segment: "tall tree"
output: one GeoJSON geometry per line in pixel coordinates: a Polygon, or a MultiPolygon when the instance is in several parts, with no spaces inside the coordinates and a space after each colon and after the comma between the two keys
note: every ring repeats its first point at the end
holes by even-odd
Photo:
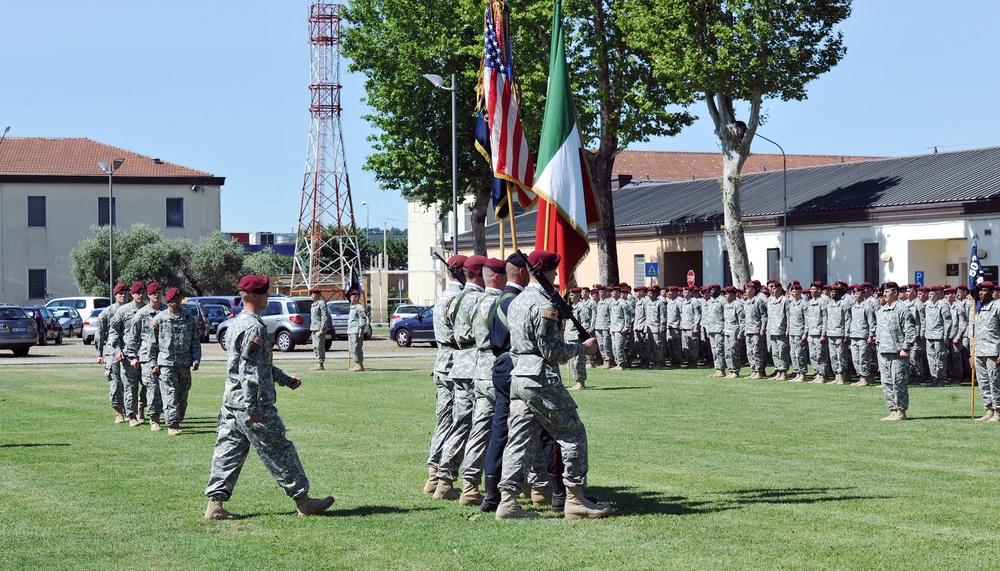
{"type": "Polygon", "coordinates": [[[275,276],[292,273],[292,258],[278,253],[270,247],[265,247],[259,251],[246,255],[243,260],[241,274],[266,274],[270,276],[275,276]]]}
{"type": "Polygon", "coordinates": [[[653,66],[658,75],[677,79],[683,88],[704,98],[721,144],[723,169],[721,180],[726,241],[734,283],[745,283],[751,278],[741,213],[741,172],[761,120],[761,109],[764,99],[802,100],[806,98],[806,84],[835,66],[845,54],[842,33],[834,28],[850,15],[851,0],[813,0],[806,2],[791,0],[625,0],[626,12],[633,15],[636,28],[630,39],[632,44],[651,53],[653,66]],[[746,122],[737,118],[735,101],[745,101],[749,108],[746,122]]]}
{"type": "Polygon", "coordinates": [[[245,250],[240,244],[220,231],[214,233],[201,239],[196,245],[184,239],[179,239],[179,246],[187,261],[182,267],[189,286],[193,291],[184,293],[193,293],[198,296],[228,293],[235,292],[243,265],[245,250]]]}

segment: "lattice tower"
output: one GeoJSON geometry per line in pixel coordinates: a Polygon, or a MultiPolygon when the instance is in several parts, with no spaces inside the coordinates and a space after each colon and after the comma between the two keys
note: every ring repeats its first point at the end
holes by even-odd
{"type": "Polygon", "coordinates": [[[302,293],[302,289],[325,285],[338,285],[346,291],[350,288],[353,271],[361,279],[360,254],[344,148],[341,121],[341,94],[340,69],[342,4],[316,3],[310,6],[309,19],[310,57],[311,61],[310,106],[311,122],[291,284],[293,293],[302,293]]]}

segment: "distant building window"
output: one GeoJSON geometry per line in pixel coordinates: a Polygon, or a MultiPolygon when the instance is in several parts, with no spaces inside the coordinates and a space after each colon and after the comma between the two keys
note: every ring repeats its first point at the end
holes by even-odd
{"type": "Polygon", "coordinates": [[[826,245],[820,245],[818,246],[813,246],[813,280],[823,282],[824,284],[828,283],[828,270],[827,247],[826,245]]]}
{"type": "Polygon", "coordinates": [[[46,196],[27,196],[27,227],[46,227],[46,196]]]}
{"type": "Polygon", "coordinates": [[[864,243],[864,281],[868,282],[874,285],[878,285],[881,281],[880,276],[880,264],[879,243],[864,243]]]}
{"type": "Polygon", "coordinates": [[[42,268],[40,269],[28,269],[28,299],[44,299],[47,291],[47,269],[42,268]]]}
{"type": "Polygon", "coordinates": [[[473,210],[472,205],[465,205],[464,210],[464,230],[467,231],[472,228],[473,210]]]}
{"type": "Polygon", "coordinates": [[[645,285],[645,254],[634,254],[633,267],[633,278],[634,280],[633,285],[645,285]]]}
{"type": "Polygon", "coordinates": [[[780,249],[776,248],[767,249],[767,280],[781,280],[780,269],[780,249]]]}
{"type": "Polygon", "coordinates": [[[184,227],[184,198],[166,198],[166,227],[184,227]]]}
{"type": "MultiPolygon", "coordinates": [[[[108,197],[98,197],[98,214],[97,218],[98,222],[98,226],[103,226],[108,224],[108,218],[109,214],[108,201],[108,197]]],[[[111,215],[112,221],[112,225],[117,225],[117,198],[112,200],[112,210],[111,215]]]]}

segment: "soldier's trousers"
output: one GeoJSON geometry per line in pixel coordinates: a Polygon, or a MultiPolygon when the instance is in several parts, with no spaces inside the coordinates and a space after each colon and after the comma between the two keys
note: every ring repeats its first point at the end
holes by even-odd
{"type": "Polygon", "coordinates": [[[923,380],[929,376],[930,358],[927,352],[928,341],[918,336],[914,343],[911,353],[911,378],[918,380],[923,380]]]}
{"type": "Polygon", "coordinates": [[[263,422],[247,425],[247,411],[223,407],[219,413],[218,433],[212,460],[211,474],[205,495],[214,500],[225,501],[230,499],[250,447],[253,447],[270,473],[289,497],[298,498],[308,493],[309,484],[293,443],[286,438],[285,427],[274,405],[263,406],[263,422]]]}
{"type": "Polygon", "coordinates": [[[437,469],[440,464],[444,444],[451,433],[453,425],[454,384],[448,373],[434,372],[432,374],[435,381],[436,397],[436,422],[429,448],[428,465],[437,469]]]}
{"type": "Polygon", "coordinates": [[[996,366],[997,355],[986,356],[977,354],[975,360],[976,367],[975,371],[977,383],[979,384],[984,408],[991,410],[1000,410],[1000,368],[996,366]]]}
{"type": "Polygon", "coordinates": [[[136,367],[132,367],[127,356],[124,361],[120,362],[120,367],[124,396],[124,406],[127,416],[135,415],[140,405],[140,398],[141,370],[136,367]]]}
{"type": "Polygon", "coordinates": [[[626,334],[615,330],[612,334],[613,351],[614,359],[617,365],[624,367],[628,364],[626,359],[627,355],[627,344],[626,334]]]}
{"type": "Polygon", "coordinates": [[[679,367],[684,360],[683,337],[683,332],[678,328],[668,328],[666,332],[665,346],[665,359],[669,359],[671,364],[679,367]]]}
{"type": "Polygon", "coordinates": [[[650,338],[650,359],[653,365],[661,368],[665,361],[665,352],[667,345],[667,337],[665,332],[653,331],[648,334],[650,338]]]}
{"type": "Polygon", "coordinates": [[[729,372],[739,374],[742,364],[742,348],[744,344],[736,335],[725,334],[724,337],[724,346],[726,366],[729,372]]]}
{"type": "Polygon", "coordinates": [[[311,337],[314,355],[317,362],[321,364],[325,362],[325,335],[323,331],[311,331],[311,337]]]}
{"type": "Polygon", "coordinates": [[[113,355],[104,355],[105,376],[109,383],[109,399],[112,408],[116,410],[124,410],[124,387],[122,379],[121,367],[121,363],[116,361],[113,355]]]}
{"type": "Polygon", "coordinates": [[[588,467],[587,435],[584,426],[577,413],[576,403],[569,394],[558,375],[527,377],[512,376],[511,381],[509,429],[509,440],[504,452],[502,474],[499,489],[517,494],[523,486],[522,474],[526,474],[540,454],[540,435],[544,428],[560,446],[564,469],[562,477],[566,487],[586,486],[588,467]]]}
{"type": "Polygon", "coordinates": [[[595,334],[597,339],[599,350],[602,360],[610,363],[616,361],[614,357],[611,342],[611,335],[609,330],[596,330],[595,334]]]}
{"type": "Polygon", "coordinates": [[[961,382],[964,377],[964,367],[962,362],[963,352],[963,348],[961,343],[952,343],[949,339],[946,343],[948,347],[949,363],[949,377],[954,382],[961,382]]]}
{"type": "Polygon", "coordinates": [[[700,347],[701,341],[700,334],[693,333],[693,330],[681,330],[683,346],[680,353],[678,353],[678,360],[674,362],[674,366],[679,366],[682,361],[686,360],[690,368],[694,368],[698,366],[700,351],[700,347]]]}
{"type": "Polygon", "coordinates": [[[802,339],[801,334],[795,335],[789,335],[790,355],[791,365],[794,373],[799,374],[806,374],[808,363],[808,342],[802,339]]]}
{"type": "Polygon", "coordinates": [[[486,452],[491,436],[491,430],[495,409],[496,397],[492,379],[476,379],[474,383],[474,394],[475,398],[472,419],[472,423],[464,455],[464,464],[462,472],[462,479],[479,485],[482,478],[486,452]]]}
{"type": "Polygon", "coordinates": [[[789,341],[787,336],[783,335],[769,335],[770,347],[770,352],[776,372],[784,372],[788,370],[789,366],[789,341]]]}
{"type": "Polygon", "coordinates": [[[765,367],[764,352],[766,341],[766,337],[760,335],[754,332],[747,332],[745,339],[747,356],[751,371],[760,373],[764,373],[765,367]]]}
{"type": "MultiPolygon", "coordinates": [[[[568,362],[571,373],[571,381],[586,381],[587,377],[586,362],[586,357],[582,352],[580,354],[570,358],[568,362]]],[[[571,342],[576,342],[575,340],[571,342]]]]}
{"type": "Polygon", "coordinates": [[[850,345],[853,365],[859,376],[867,378],[871,376],[871,364],[869,345],[866,338],[851,338],[850,345]]]}
{"type": "Polygon", "coordinates": [[[348,340],[351,358],[356,362],[360,363],[364,361],[363,344],[363,337],[356,334],[348,334],[348,340]]]}
{"type": "Polygon", "coordinates": [[[141,363],[142,381],[146,388],[148,407],[148,413],[151,415],[157,415],[163,413],[163,403],[160,382],[160,375],[152,373],[153,365],[148,362],[146,363],[141,363]]]}
{"type": "Polygon", "coordinates": [[[718,370],[726,369],[726,362],[725,339],[721,332],[717,333],[708,333],[714,368],[718,370]]]}
{"type": "Polygon", "coordinates": [[[160,366],[160,383],[164,407],[165,421],[168,426],[183,421],[185,417],[188,400],[188,396],[191,386],[191,371],[189,366],[160,366]]]}
{"type": "Polygon", "coordinates": [[[963,375],[963,379],[970,379],[972,373],[971,366],[971,341],[969,337],[964,337],[961,341],[962,351],[963,375]]]}
{"type": "Polygon", "coordinates": [[[928,365],[928,373],[933,382],[943,382],[947,379],[948,351],[948,346],[951,342],[944,340],[938,340],[926,339],[926,354],[928,365]]]}
{"type": "Polygon", "coordinates": [[[633,348],[632,355],[639,358],[640,362],[644,363],[649,361],[649,340],[648,333],[644,331],[636,331],[633,335],[633,339],[634,343],[633,348]]]}
{"type": "Polygon", "coordinates": [[[440,463],[437,470],[438,479],[452,481],[458,480],[458,470],[464,458],[465,451],[472,425],[472,419],[474,407],[474,389],[472,379],[453,378],[454,386],[454,399],[452,409],[452,426],[449,436],[443,444],[440,463]]]}
{"type": "Polygon", "coordinates": [[[831,376],[831,371],[829,353],[827,343],[820,340],[822,336],[816,335],[809,335],[808,339],[809,347],[809,359],[812,364],[815,373],[825,376],[831,376]]]}
{"type": "Polygon", "coordinates": [[[881,377],[881,383],[886,404],[889,410],[901,410],[905,411],[908,407],[908,390],[907,385],[910,372],[910,358],[901,358],[898,353],[878,353],[879,366],[881,377]]]}
{"type": "MultiPolygon", "coordinates": [[[[498,485],[502,477],[503,457],[508,441],[509,433],[508,424],[510,408],[510,395],[512,362],[509,354],[506,353],[498,357],[494,365],[492,382],[495,392],[495,408],[491,428],[489,444],[487,448],[484,469],[484,477],[487,481],[492,480],[498,485]]],[[[549,473],[545,468],[545,460],[542,455],[540,447],[539,456],[535,458],[533,467],[527,477],[528,483],[534,488],[543,488],[550,483],[549,473]]]]}
{"type": "Polygon", "coordinates": [[[843,375],[847,374],[849,370],[848,357],[847,351],[849,346],[844,343],[844,337],[836,336],[838,337],[828,337],[828,348],[830,357],[830,361],[833,373],[843,375]]]}

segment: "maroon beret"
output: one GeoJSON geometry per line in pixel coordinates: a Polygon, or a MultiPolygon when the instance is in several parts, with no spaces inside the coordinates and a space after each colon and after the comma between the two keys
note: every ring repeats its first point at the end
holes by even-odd
{"type": "Polygon", "coordinates": [[[932,291],[942,291],[945,289],[944,286],[940,285],[933,285],[935,286],[931,286],[930,289],[932,291]]]}
{"type": "Polygon", "coordinates": [[[159,282],[151,282],[147,287],[147,295],[151,295],[155,293],[160,289],[161,285],[159,282]]]}
{"type": "Polygon", "coordinates": [[[351,296],[357,295],[360,296],[360,292],[356,289],[351,289],[348,295],[351,296]]]}
{"type": "Polygon", "coordinates": [[[843,291],[846,289],[845,285],[839,282],[836,283],[832,285],[832,289],[838,291],[843,291]]]}
{"type": "Polygon", "coordinates": [[[811,282],[810,287],[814,287],[821,288],[825,287],[822,281],[815,281],[811,282]]]}
{"type": "Polygon", "coordinates": [[[455,269],[459,269],[463,267],[468,257],[460,254],[452,256],[448,259],[447,265],[451,268],[455,269]]]}
{"type": "Polygon", "coordinates": [[[658,285],[654,285],[649,288],[650,291],[654,291],[657,292],[661,291],[661,287],[658,285]]]}
{"type": "Polygon", "coordinates": [[[734,286],[728,286],[722,289],[723,293],[728,294],[734,294],[738,291],[737,290],[734,286]]]}
{"type": "Polygon", "coordinates": [[[113,290],[113,294],[117,294],[128,288],[126,284],[122,283],[117,283],[113,290]]]}
{"type": "Polygon", "coordinates": [[[709,291],[714,288],[712,287],[717,287],[717,283],[712,286],[703,286],[699,289],[700,293],[704,293],[709,291]]]}
{"type": "Polygon", "coordinates": [[[606,288],[601,284],[595,284],[592,286],[592,290],[595,291],[600,291],[606,288]]]}
{"type": "Polygon", "coordinates": [[[957,286],[956,289],[959,290],[969,291],[968,286],[964,284],[961,284],[957,286]]]}
{"type": "Polygon", "coordinates": [[[574,287],[570,289],[571,294],[572,293],[574,293],[578,294],[582,292],[582,289],[579,287],[574,287]]]}
{"type": "Polygon", "coordinates": [[[861,284],[853,284],[851,287],[852,291],[857,292],[863,292],[864,286],[861,284]]]}
{"type": "Polygon", "coordinates": [[[885,290],[886,289],[899,289],[899,285],[895,282],[886,282],[882,284],[881,289],[885,290]]]}
{"type": "Polygon", "coordinates": [[[801,284],[796,280],[792,280],[789,284],[788,289],[791,290],[801,290],[802,288],[801,284]]]}
{"type": "Polygon", "coordinates": [[[540,271],[546,272],[556,270],[561,259],[559,254],[545,250],[538,249],[532,252],[528,257],[529,264],[540,271]]]}
{"type": "Polygon", "coordinates": [[[915,282],[914,283],[910,283],[906,286],[909,290],[909,288],[916,289],[920,287],[920,284],[915,282]]]}
{"type": "Polygon", "coordinates": [[[268,293],[269,288],[269,278],[266,274],[258,276],[256,275],[250,274],[243,277],[238,284],[238,289],[249,293],[260,294],[268,293]]]}
{"type": "Polygon", "coordinates": [[[995,285],[993,282],[989,281],[984,281],[977,284],[976,288],[986,288],[995,289],[995,285]]]}
{"type": "Polygon", "coordinates": [[[136,281],[131,285],[130,292],[133,294],[140,293],[145,286],[144,282],[140,281],[136,281]]]}
{"type": "Polygon", "coordinates": [[[174,288],[169,288],[166,292],[164,296],[164,300],[168,303],[172,301],[176,297],[177,297],[180,292],[179,288],[173,287],[174,288]]]}
{"type": "Polygon", "coordinates": [[[619,286],[611,285],[612,286],[607,286],[605,289],[612,292],[619,292],[620,294],[621,289],[619,286]]]}
{"type": "Polygon", "coordinates": [[[505,273],[506,261],[495,258],[489,258],[485,264],[485,266],[497,274],[501,274],[505,273]]]}
{"type": "Polygon", "coordinates": [[[482,275],[482,269],[489,259],[485,256],[478,255],[474,255],[467,258],[463,265],[464,268],[474,275],[482,275]]]}
{"type": "Polygon", "coordinates": [[[635,291],[645,291],[648,289],[647,286],[643,285],[640,285],[635,288],[635,291]]]}
{"type": "Polygon", "coordinates": [[[760,286],[759,282],[753,281],[751,281],[747,283],[746,282],[745,287],[750,288],[757,288],[760,286]]]}
{"type": "Polygon", "coordinates": [[[871,283],[866,281],[861,284],[860,285],[864,288],[872,288],[874,287],[871,283]]]}

